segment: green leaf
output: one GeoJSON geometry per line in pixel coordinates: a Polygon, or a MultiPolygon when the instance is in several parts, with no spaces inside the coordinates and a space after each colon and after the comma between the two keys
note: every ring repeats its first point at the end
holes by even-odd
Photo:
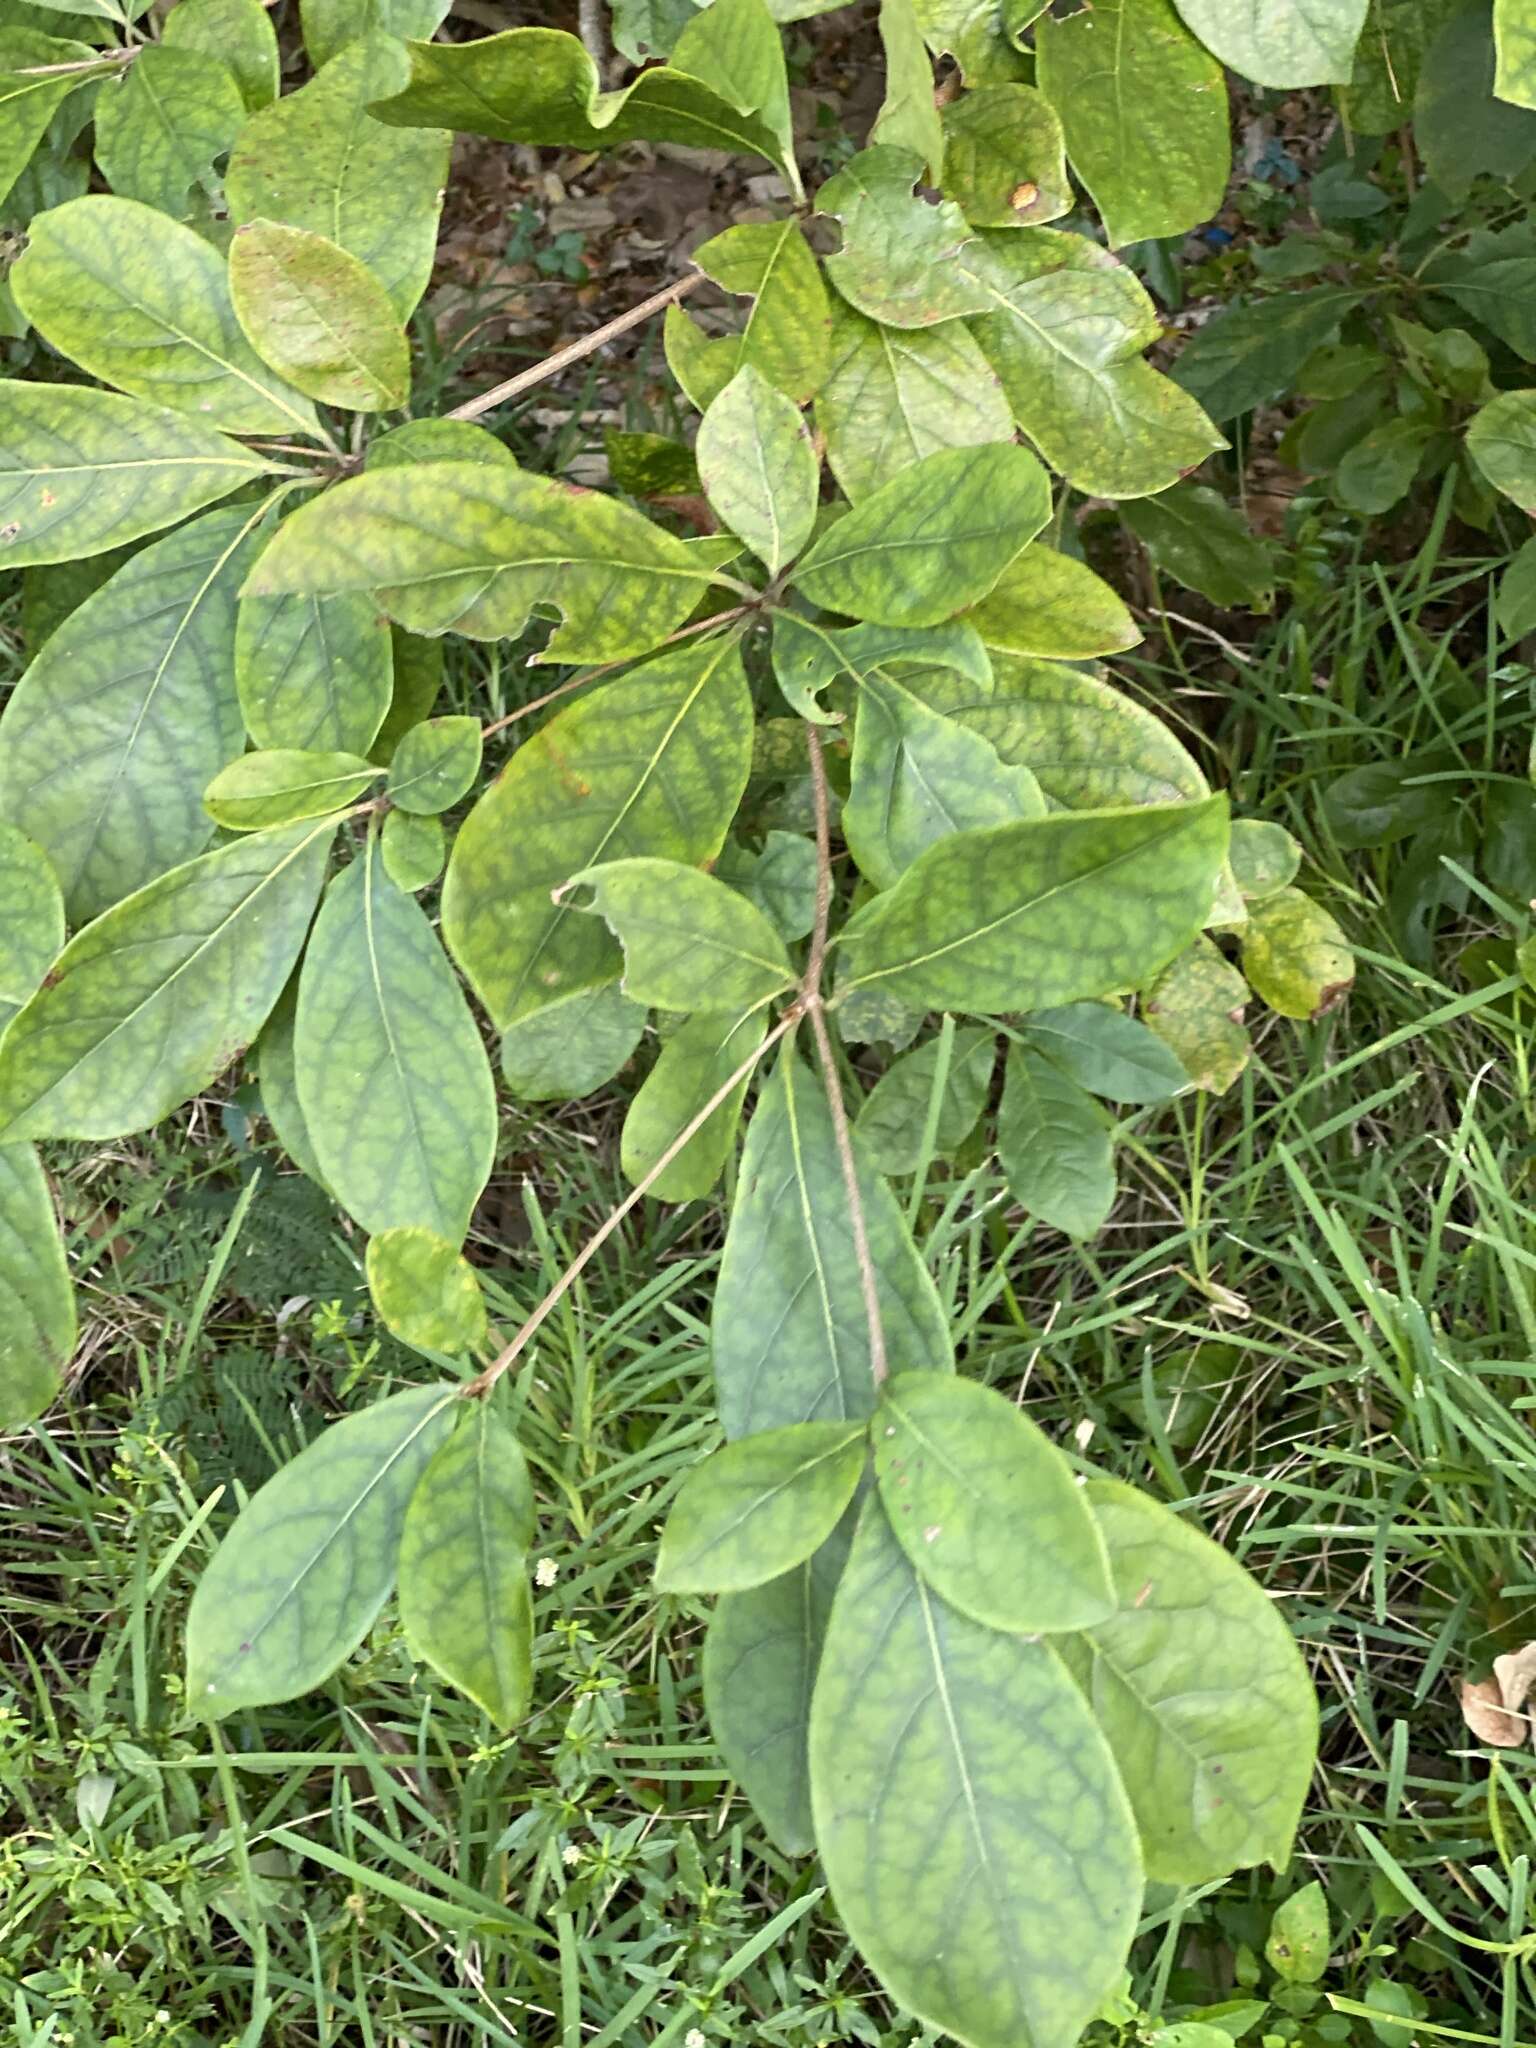
{"type": "Polygon", "coordinates": [[[367,593],[352,592],[334,596],[244,597],[238,607],[234,659],[240,707],[249,736],[258,747],[369,753],[391,704],[394,664],[389,624],[367,593]]]}
{"type": "Polygon", "coordinates": [[[134,200],[95,195],[70,201],[32,220],[25,252],[8,276],[25,316],[51,344],[97,377],[139,397],[158,401],[235,434],[316,434],[314,409],[266,366],[248,345],[236,319],[223,260],[198,233],[134,200]]]}
{"type": "Polygon", "coordinates": [[[1166,488],[1225,442],[1207,416],[1178,385],[1142,360],[1142,351],[1158,338],[1162,326],[1153,303],[1134,275],[1084,236],[1042,228],[1028,235],[999,232],[983,236],[960,256],[959,267],[975,280],[986,303],[971,330],[999,375],[1016,421],[1049,464],[1085,494],[1130,499],[1166,488]]]}
{"type": "Polygon", "coordinates": [[[994,590],[965,616],[987,646],[1020,655],[1076,662],[1134,647],[1144,636],[1116,592],[1084,564],[1041,541],[1028,546],[1008,565],[994,590]]]}
{"type": "MultiPolygon", "coordinates": [[[[821,1082],[790,1052],[779,1059],[763,1090],[749,1127],[716,1290],[713,1354],[719,1412],[727,1437],[733,1439],[807,1420],[860,1420],[876,1407],[866,1315],[834,1131],[821,1082]]],[[[934,1287],[887,1185],[869,1169],[855,1138],[855,1157],[890,1369],[947,1372],[953,1367],[947,1323],[934,1287]]]]}
{"type": "Polygon", "coordinates": [[[1264,299],[1232,302],[1199,328],[1182,348],[1173,368],[1174,379],[1215,421],[1228,421],[1291,391],[1307,358],[1335,335],[1342,321],[1362,303],[1362,294],[1345,286],[1325,285],[1264,299]]]}
{"type": "Polygon", "coordinates": [[[444,417],[411,419],[370,439],[365,455],[364,468],[374,470],[425,462],[456,461],[480,462],[516,469],[518,465],[510,449],[488,429],[471,421],[444,417]]]}
{"type": "Polygon", "coordinates": [[[1221,1094],[1240,1076],[1251,1054],[1251,1044],[1241,1017],[1249,994],[1246,982],[1209,939],[1202,936],[1159,975],[1148,989],[1144,1011],[1149,1027],[1167,1044],[1180,1061],[1194,1087],[1221,1094]]]}
{"type": "Polygon", "coordinates": [[[384,771],[352,753],[272,750],[239,756],[215,776],[204,793],[204,808],[217,824],[235,831],[253,831],[329,814],[355,802],[384,771]]]}
{"type": "Polygon", "coordinates": [[[458,801],[472,786],[480,770],[482,750],[481,726],[475,717],[459,715],[435,718],[414,726],[402,738],[392,758],[386,792],[392,803],[404,811],[426,815],[439,813],[458,801]]]}
{"type": "Polygon", "coordinates": [[[887,1383],[871,1431],[880,1498],[899,1543],[921,1578],[951,1607],[988,1627],[1027,1634],[1071,1631],[1111,1616],[1115,1605],[1104,1541],[1069,1465],[1040,1429],[1012,1402],[984,1385],[950,1376],[913,1373],[887,1383]]]}
{"type": "Polygon", "coordinates": [[[633,1002],[685,1013],[704,1007],[739,1009],[755,1008],[793,985],[794,975],[783,941],[761,909],[714,877],[677,861],[637,857],[603,863],[580,872],[561,890],[581,909],[602,917],[621,944],[625,959],[623,989],[633,1002]]]}
{"type": "Polygon", "coordinates": [[[706,1634],[703,1655],[704,1696],[712,1733],[730,1771],[745,1791],[772,1841],[787,1855],[804,1856],[815,1850],[809,1787],[808,1731],[812,1698],[831,1599],[848,1552],[850,1517],[806,1563],[758,1588],[725,1596],[717,1603],[706,1634]]]}
{"type": "Polygon", "coordinates": [[[603,437],[610,481],[615,490],[641,499],[696,494],[701,487],[693,451],[686,444],[662,433],[630,432],[607,428],[603,437]]]}
{"type": "Polygon", "coordinates": [[[446,836],[439,817],[392,810],[385,817],[380,836],[381,857],[386,874],[400,888],[413,892],[426,888],[441,874],[446,855],[446,836]]]}
{"type": "Polygon", "coordinates": [[[1043,0],[1009,0],[1005,6],[997,0],[917,0],[917,9],[927,43],[935,55],[953,54],[969,89],[1017,80],[1027,72],[1015,39],[1042,10],[1043,0]]]}
{"type": "Polygon", "coordinates": [[[1059,815],[955,835],[929,848],[891,889],[861,911],[842,932],[851,989],[875,985],[912,1006],[990,1013],[1051,1007],[1144,982],[1191,941],[1206,919],[1226,848],[1226,799],[1217,796],[1198,803],[1059,815]],[[1129,890],[1126,873],[1134,865],[1137,886],[1129,890]]]}
{"type": "Polygon", "coordinates": [[[551,900],[551,891],[588,865],[625,856],[658,855],[696,866],[718,854],[746,783],[752,740],[752,706],[736,643],[719,641],[671,650],[562,711],[519,749],[470,814],[455,843],[444,888],[443,927],[448,946],[500,1029],[569,995],[614,979],[621,956],[601,923],[551,900]]]}
{"type": "Polygon", "coordinates": [[[1334,497],[1347,508],[1367,516],[1384,513],[1400,502],[1413,484],[1433,439],[1431,430],[1413,421],[1401,419],[1385,422],[1369,430],[1346,451],[1334,475],[1334,497]]]}
{"type": "Polygon", "coordinates": [[[161,39],[166,46],[196,50],[223,63],[233,75],[247,111],[255,111],[273,102],[279,94],[279,47],[271,16],[260,0],[179,0],[164,20],[161,39]]]}
{"type": "Polygon", "coordinates": [[[444,663],[442,642],[409,634],[397,627],[391,629],[393,679],[389,707],[368,755],[382,765],[389,765],[401,739],[416,724],[431,714],[442,688],[444,663]]]}
{"type": "Polygon", "coordinates": [[[13,1430],[42,1413],[54,1399],[75,1348],[76,1322],[74,1299],[48,1184],[32,1146],[10,1144],[0,1147],[0,1429],[13,1430]]]}
{"type": "Polygon", "coordinates": [[[397,1226],[369,1238],[366,1267],[369,1290],[379,1316],[393,1335],[415,1348],[451,1353],[472,1351],[485,1340],[487,1321],[485,1303],[477,1275],[455,1244],[422,1226],[397,1226]]]}
{"type": "Polygon", "coordinates": [[[790,174],[784,139],[783,60],[773,23],[759,0],[719,0],[686,27],[669,64],[644,70],[629,86],[604,93],[595,64],[575,36],[548,28],[520,28],[469,43],[410,43],[410,84],[373,109],[379,121],[407,127],[431,124],[506,141],[585,150],[611,148],[636,139],[718,149],[760,156],[790,174]]]}
{"type": "Polygon", "coordinates": [[[902,676],[900,662],[894,661],[862,670],[848,795],[842,811],[843,835],[862,874],[879,889],[891,887],[925,849],[954,833],[1043,816],[1046,806],[1036,778],[1028,767],[1005,765],[984,736],[932,709],[902,676]]]}
{"type": "Polygon", "coordinates": [[[405,50],[389,36],[375,33],[351,42],[308,84],[251,118],[231,155],[225,183],[230,215],[237,225],[261,218],[328,236],[364,264],[384,286],[401,321],[413,312],[431,276],[443,191],[447,181],[450,136],[431,128],[404,135],[386,130],[370,111],[370,103],[400,88],[410,72],[405,50]]]}
{"type": "Polygon", "coordinates": [[[1302,848],[1289,832],[1277,824],[1261,819],[1237,819],[1232,822],[1229,855],[1233,876],[1242,895],[1249,901],[1259,901],[1290,885],[1299,869],[1302,848]]]}
{"type": "Polygon", "coordinates": [[[1186,484],[1125,505],[1121,515],[1146,548],[1155,566],[1184,586],[1197,591],[1222,608],[1246,607],[1258,611],[1268,610],[1274,601],[1275,571],[1271,549],[1254,535],[1247,522],[1218,492],[1209,486],[1186,484]]]}
{"type": "Polygon", "coordinates": [[[859,1485],[868,1448],[865,1422],[809,1421],[750,1436],[727,1446],[689,1472],[673,1504],[660,1538],[654,1582],[659,1592],[735,1592],[766,1584],[809,1558],[833,1532],[859,1485]]]}
{"type": "Polygon", "coordinates": [[[402,1622],[411,1651],[476,1703],[501,1728],[513,1726],[526,1713],[532,1690],[532,1607],[526,1554],[534,1533],[534,1501],[526,1464],[516,1437],[482,1399],[435,1454],[411,1497],[399,1546],[399,1597],[402,1622]]]}
{"type": "Polygon", "coordinates": [[[1368,0],[1234,0],[1175,0],[1178,10],[1188,28],[1221,62],[1245,78],[1265,86],[1289,88],[1350,81],[1355,49],[1366,19],[1368,0]]]}
{"type": "Polygon", "coordinates": [[[1036,1012],[1023,1025],[1028,1043],[1082,1089],[1115,1102],[1140,1105],[1164,1102],[1187,1086],[1187,1078],[1178,1059],[1146,1025],[1103,1003],[1084,1002],[1036,1012]]]}
{"type": "Polygon", "coordinates": [[[817,400],[815,419],[825,440],[828,464],[848,498],[856,503],[881,487],[893,474],[943,449],[1012,440],[1014,422],[999,378],[964,325],[954,321],[932,329],[904,330],[883,326],[838,300],[833,302],[830,369],[817,400]]]}
{"type": "Polygon", "coordinates": [[[1185,29],[1169,0],[1098,0],[1097,6],[1066,17],[1045,16],[1036,31],[1037,81],[1061,119],[1069,159],[1100,210],[1111,248],[1146,239],[1183,234],[1215,214],[1223,203],[1230,167],[1227,102],[1221,67],[1185,29]]]}
{"type": "Polygon", "coordinates": [[[406,1389],[330,1426],[261,1488],[242,1510],[198,1584],[187,1620],[187,1701],[194,1711],[208,1718],[296,1697],[323,1682],[368,1633],[394,1582],[397,1550],[409,1500],[425,1467],[452,1425],[458,1405],[452,1387],[429,1386],[406,1389]]]}
{"type": "Polygon", "coordinates": [[[230,150],[246,121],[245,102],[232,72],[223,61],[198,49],[158,44],[143,46],[121,76],[105,83],[94,104],[96,162],[114,194],[143,203],[179,221],[192,212],[194,190],[203,195],[216,190],[215,163],[230,150]]]}
{"type": "Polygon", "coordinates": [[[58,874],[72,921],[80,924],[205,847],[213,832],[201,798],[210,779],[241,750],[242,734],[232,674],[237,590],[259,543],[249,507],[212,511],[138,553],[57,627],[12,693],[0,721],[0,812],[45,848],[58,874]]]}
{"type": "Polygon", "coordinates": [[[501,1040],[501,1066],[510,1092],[522,1101],[543,1101],[582,1098],[606,1084],[628,1063],[644,1032],[647,1009],[629,1000],[616,981],[599,987],[581,989],[515,1022],[501,1040]]]}
{"type": "Polygon", "coordinates": [[[1068,2048],[1119,1977],[1141,1906],[1142,1874],[1132,1818],[1109,1751],[1069,1674],[1051,1647],[972,1622],[927,1588],[900,1547],[877,1499],[867,1501],[827,1627],[811,1718],[810,1757],[816,1839],[841,1919],[865,1960],[902,2007],[976,2048],[1068,2048]]]}
{"type": "Polygon", "coordinates": [[[305,229],[257,219],[237,228],[230,247],[229,281],[239,322],[257,353],[300,391],[327,404],[360,412],[386,410],[404,404],[411,383],[407,338],[383,283],[356,257],[333,241],[305,229]]]}
{"type": "Polygon", "coordinates": [[[1532,11],[1529,0],[1494,0],[1493,31],[1496,50],[1496,75],[1494,89],[1499,99],[1527,108],[1536,107],[1536,15],[1532,11]]]}
{"type": "Polygon", "coordinates": [[[1242,932],[1242,969],[1256,994],[1282,1016],[1313,1020],[1339,1004],[1354,983],[1353,954],[1335,918],[1299,890],[1286,886],[1255,905],[1242,932]]]}
{"type": "Polygon", "coordinates": [[[1023,1044],[1010,1047],[998,1126],[998,1155],[1012,1195],[1028,1214],[1078,1240],[1093,1238],[1106,1221],[1117,1193],[1110,1122],[1091,1096],[1067,1073],[1023,1044]]]}
{"type": "Polygon", "coordinates": [[[13,825],[0,821],[0,1030],[35,991],[65,941],[65,912],[58,880],[44,850],[13,825]]]}
{"type": "Polygon", "coordinates": [[[797,407],[748,363],[709,405],[699,428],[696,449],[701,480],[712,505],[726,525],[742,539],[763,562],[772,578],[801,551],[810,535],[816,517],[819,468],[806,425],[797,407]]]}
{"type": "Polygon", "coordinates": [[[1331,1936],[1329,1908],[1322,1885],[1315,1880],[1285,1899],[1275,1911],[1265,1946],[1265,1958],[1288,1984],[1309,1985],[1321,1980],[1327,1969],[1331,1936]]]}
{"type": "Polygon", "coordinates": [[[1452,201],[1465,201],[1479,174],[1509,182],[1521,175],[1536,156],[1536,113],[1495,96],[1495,47],[1490,7],[1483,0],[1453,15],[1430,46],[1418,78],[1414,104],[1414,138],[1422,154],[1428,175],[1452,201]]]}
{"type": "Polygon", "coordinates": [[[320,887],[334,822],[323,822],[252,835],[172,870],[104,912],[69,941],[43,987],[21,1009],[0,1039],[0,1135],[7,1144],[29,1136],[111,1138],[149,1127],[209,1084],[248,1044],[280,994],[304,938],[320,887]]]}
{"type": "Polygon", "coordinates": [[[761,850],[755,854],[738,842],[728,841],[713,872],[745,895],[765,913],[783,938],[791,941],[807,936],[814,926],[817,883],[817,859],[814,841],[800,834],[776,829],[767,832],[761,850]]]}
{"type": "Polygon", "coordinates": [[[1185,1520],[1120,1482],[1095,1479],[1087,1490],[1109,1551],[1119,1611],[1087,1632],[1091,1661],[1085,1689],[1119,1763],[1136,1815],[1150,1879],[1173,1884],[1199,1884],[1266,1860],[1281,1870],[1289,1856],[1317,1749],[1317,1705],[1306,1669],[1280,1611],[1235,1560],[1185,1520]]]}
{"type": "Polygon", "coordinates": [[[824,724],[840,723],[844,713],[823,708],[818,697],[845,673],[861,686],[894,663],[910,684],[932,688],[934,670],[953,670],[981,690],[990,690],[993,681],[990,659],[972,628],[955,622],[921,632],[866,624],[838,631],[792,613],[778,612],[773,619],[773,656],[776,678],[789,705],[800,717],[824,724]]]}
{"type": "Polygon", "coordinates": [[[1536,514],[1536,389],[1505,391],[1478,410],[1467,427],[1467,451],[1487,481],[1527,513],[1536,514]]]}
{"type": "Polygon", "coordinates": [[[699,269],[729,292],[754,300],[740,334],[709,338],[679,306],[668,307],[664,339],[669,366],[691,402],[702,412],[741,368],[750,366],[798,405],[809,401],[827,376],[831,312],[822,276],[796,219],[792,216],[776,221],[735,225],[697,247],[692,258],[699,269]]]}
{"type": "Polygon", "coordinates": [[[1031,86],[1000,82],[967,92],[947,103],[943,115],[945,150],[944,188],[974,227],[1017,228],[1045,223],[1071,211],[1075,200],[1067,174],[1061,122],[1047,98],[1031,86]]]}
{"type": "MultiPolygon", "coordinates": [[[[621,1165],[628,1180],[638,1184],[765,1036],[768,1025],[767,1011],[760,1008],[746,1013],[703,1010],[687,1018],[668,1036],[656,1063],[632,1100],[622,1130],[621,1165]]],[[[748,1083],[745,1077],[681,1149],[652,1184],[650,1192],[658,1201],[679,1202],[703,1198],[714,1186],[733,1147],[748,1083]]]]}
{"type": "Polygon", "coordinates": [[[431,38],[449,11],[447,0],[300,0],[300,17],[305,48],[317,72],[358,37],[382,34],[401,40],[431,38]]]}
{"type": "MultiPolygon", "coordinates": [[[[855,1125],[863,1153],[881,1175],[915,1173],[923,1163],[923,1140],[937,1079],[941,1040],[931,1038],[898,1058],[876,1084],[861,1107],[855,1125]]],[[[955,1032],[948,1069],[939,1101],[934,1140],[934,1156],[951,1157],[972,1133],[985,1107],[996,1057],[994,1033],[984,1027],[968,1027],[955,1032]]]]}
{"type": "Polygon", "coordinates": [[[0,380],[0,564],[12,568],[90,556],[168,526],[274,468],[271,463],[201,423],[137,399],[87,388],[0,380]]]}
{"type": "Polygon", "coordinates": [[[840,221],[843,247],[825,260],[827,273],[840,294],[861,313],[887,327],[920,328],[989,309],[989,293],[958,262],[961,250],[976,240],[960,208],[948,200],[929,205],[915,197],[913,187],[922,175],[922,162],[912,151],[887,145],[864,150],[818,190],[816,210],[840,221]]]}
{"type": "Polygon", "coordinates": [[[263,1110],[283,1150],[309,1179],[322,1188],[326,1186],[298,1098],[293,1044],[297,997],[297,975],[289,980],[255,1042],[253,1057],[263,1110]]]}
{"type": "Polygon", "coordinates": [[[373,592],[384,611],[412,631],[435,635],[450,630],[476,638],[513,638],[523,631],[535,606],[553,605],[564,617],[540,659],[604,662],[647,652],[685,620],[712,579],[685,544],[622,503],[556,480],[502,465],[453,461],[386,469],[350,478],[301,507],[282,524],[249,578],[246,594],[263,596],[373,592]]]}
{"type": "Polygon", "coordinates": [[[1050,489],[1043,469],[1026,450],[1007,443],[977,449],[953,448],[928,456],[896,475],[828,529],[802,559],[795,580],[798,591],[821,608],[888,625],[923,626],[936,624],[980,599],[1050,516],[1050,489]]]}
{"type": "Polygon", "coordinates": [[[331,883],[307,950],[300,980],[295,1044],[300,1101],[324,1178],[343,1206],[370,1234],[405,1224],[424,1224],[454,1242],[461,1241],[494,1159],[497,1123],[493,1079],[477,1028],[432,926],[418,905],[385,875],[374,840],[367,851],[331,883]]]}
{"type": "Polygon", "coordinates": [[[84,62],[93,54],[87,45],[42,34],[26,27],[0,28],[0,200],[8,196],[43,140],[56,112],[67,98],[92,80],[89,72],[60,73],[52,67],[84,62]]]}
{"type": "Polygon", "coordinates": [[[934,185],[940,183],[944,173],[945,129],[935,102],[933,71],[912,0],[880,0],[879,31],[885,63],[885,95],[869,134],[870,143],[908,149],[923,162],[934,185]]]}

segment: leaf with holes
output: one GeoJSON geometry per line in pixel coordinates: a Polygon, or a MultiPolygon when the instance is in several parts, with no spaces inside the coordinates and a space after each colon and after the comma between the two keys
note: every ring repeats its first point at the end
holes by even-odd
{"type": "Polygon", "coordinates": [[[399,1392],[330,1426],[261,1488],[241,1511],[199,1581],[187,1620],[187,1702],[194,1712],[214,1720],[236,1710],[295,1698],[322,1683],[363,1640],[394,1584],[398,1545],[409,1502],[424,1469],[451,1427],[459,1406],[451,1386],[426,1386],[399,1392]]]}
{"type": "Polygon", "coordinates": [[[373,840],[365,852],[331,884],[308,946],[300,978],[295,1043],[299,1097],[325,1182],[356,1221],[371,1233],[402,1225],[424,1225],[458,1244],[493,1163],[497,1124],[494,1084],[478,1030],[431,924],[414,900],[389,880],[373,840]]]}
{"type": "Polygon", "coordinates": [[[623,947],[625,964],[622,987],[633,1002],[685,1013],[709,1006],[744,1010],[757,1007],[793,985],[794,976],[783,940],[763,912],[744,896],[708,874],[680,863],[653,858],[630,858],[589,868],[572,877],[560,895],[605,921],[623,947]]]}

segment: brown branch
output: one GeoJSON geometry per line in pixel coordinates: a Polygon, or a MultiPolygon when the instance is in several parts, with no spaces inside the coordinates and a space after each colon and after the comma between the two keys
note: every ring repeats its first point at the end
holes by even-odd
{"type": "Polygon", "coordinates": [[[445,416],[450,419],[472,420],[556,375],[569,366],[589,356],[611,341],[692,292],[704,281],[702,273],[697,271],[672,283],[588,335],[570,343],[547,358],[455,408],[445,416]]]}
{"type": "Polygon", "coordinates": [[[820,736],[815,726],[807,723],[806,732],[811,769],[817,857],[815,917],[806,971],[801,987],[801,1001],[811,1022],[844,1185],[867,1327],[871,1375],[877,1389],[888,1377],[888,1363],[876,1271],[870,1248],[852,1138],[830,1036],[826,1026],[821,986],[826,950],[831,897],[829,805],[825,764],[820,736]]]}
{"type": "Polygon", "coordinates": [[[611,1213],[562,1274],[493,1362],[459,1391],[465,1397],[483,1397],[516,1360],[595,1255],[669,1165],[738,1086],[747,1079],[769,1050],[795,1027],[803,1013],[798,1001],[790,1007],[755,1048],[680,1132],[632,1190],[611,1213]]]}

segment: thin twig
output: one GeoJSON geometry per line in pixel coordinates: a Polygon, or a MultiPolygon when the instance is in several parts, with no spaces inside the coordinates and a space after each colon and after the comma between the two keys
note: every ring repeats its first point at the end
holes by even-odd
{"type": "Polygon", "coordinates": [[[540,362],[448,412],[447,419],[472,420],[545,381],[593,353],[606,344],[692,292],[704,281],[702,272],[695,272],[674,282],[591,333],[572,342],[540,362]]]}
{"type": "Polygon", "coordinates": [[[796,1026],[803,1012],[799,1003],[793,1004],[683,1129],[621,1203],[611,1213],[562,1274],[497,1357],[483,1372],[459,1390],[465,1398],[485,1396],[522,1352],[594,1256],[669,1165],[739,1085],[745,1081],[769,1050],[796,1026]]]}
{"type": "Polygon", "coordinates": [[[90,58],[49,65],[18,67],[13,75],[24,77],[41,77],[80,73],[106,66],[126,65],[139,53],[135,47],[104,52],[90,58]]]}
{"type": "Polygon", "coordinates": [[[821,739],[816,727],[808,722],[806,732],[812,782],[817,860],[815,919],[801,999],[812,1026],[844,1184],[855,1256],[866,1317],[871,1374],[877,1388],[886,1380],[888,1367],[877,1275],[870,1249],[853,1143],[832,1045],[825,1021],[821,990],[830,908],[830,829],[827,781],[821,739]]]}
{"type": "MultiPolygon", "coordinates": [[[[482,740],[488,739],[511,724],[529,716],[577,689],[619,668],[631,665],[631,658],[627,657],[583,671],[537,699],[505,715],[482,728],[482,740]]],[[[710,629],[731,623],[745,615],[752,607],[742,605],[725,612],[681,628],[660,642],[654,652],[710,629]]]]}

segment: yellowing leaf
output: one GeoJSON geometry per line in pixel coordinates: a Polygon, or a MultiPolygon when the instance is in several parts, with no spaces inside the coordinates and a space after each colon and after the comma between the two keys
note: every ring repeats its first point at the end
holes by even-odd
{"type": "Polygon", "coordinates": [[[409,345],[385,287],[359,259],[332,241],[303,229],[259,219],[237,229],[230,248],[229,277],[236,313],[254,349],[298,389],[328,404],[364,413],[402,405],[410,382],[409,345]]]}

